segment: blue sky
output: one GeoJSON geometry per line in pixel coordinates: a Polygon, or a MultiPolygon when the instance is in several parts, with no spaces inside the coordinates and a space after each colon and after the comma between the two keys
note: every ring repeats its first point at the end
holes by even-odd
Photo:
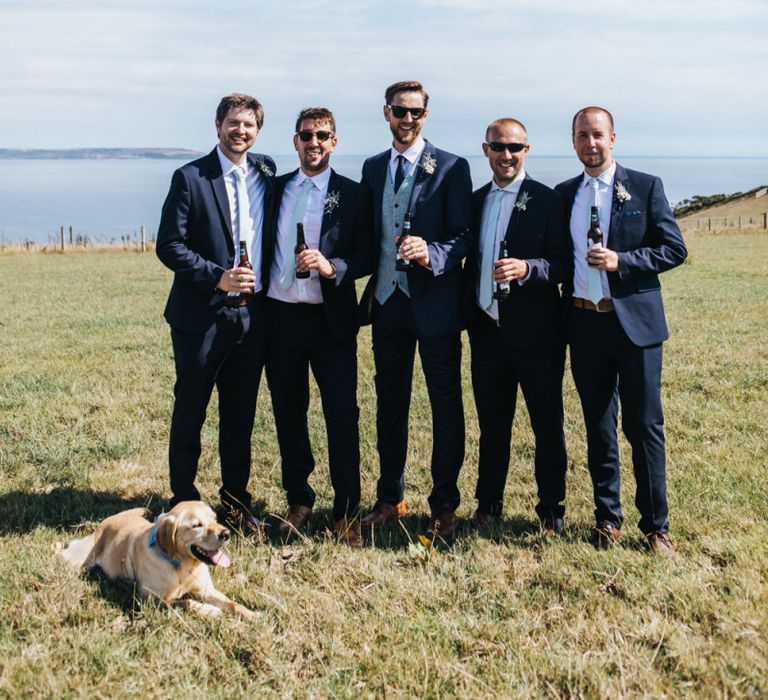
{"type": "Polygon", "coordinates": [[[466,0],[423,0],[380,2],[357,0],[271,2],[151,0],[85,2],[33,0],[0,0],[0,148],[162,146],[208,150],[215,141],[213,115],[220,96],[235,90],[253,93],[265,106],[266,120],[256,148],[267,153],[290,153],[295,114],[304,106],[329,106],[337,116],[340,154],[372,154],[388,145],[388,132],[381,113],[385,85],[401,79],[421,79],[430,94],[430,116],[423,133],[439,146],[463,154],[479,153],[485,125],[494,118],[512,115],[527,124],[534,155],[570,154],[570,119],[576,108],[598,103],[614,111],[618,153],[641,155],[768,156],[768,1],[759,0],[645,0],[641,2],[506,0],[489,3],[466,0]]]}

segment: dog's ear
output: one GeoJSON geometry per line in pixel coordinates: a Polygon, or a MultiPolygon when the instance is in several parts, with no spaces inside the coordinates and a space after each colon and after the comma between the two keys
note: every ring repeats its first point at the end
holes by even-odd
{"type": "Polygon", "coordinates": [[[172,560],[176,558],[176,546],[175,542],[177,526],[177,519],[175,515],[171,514],[164,514],[160,519],[157,525],[155,536],[156,545],[172,560]]]}

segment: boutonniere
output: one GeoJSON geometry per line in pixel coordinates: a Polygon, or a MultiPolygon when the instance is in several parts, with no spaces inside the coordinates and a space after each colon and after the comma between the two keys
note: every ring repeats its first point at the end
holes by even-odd
{"type": "Polygon", "coordinates": [[[427,175],[432,175],[435,171],[437,164],[436,160],[431,154],[427,153],[423,153],[420,164],[421,167],[427,175]]]}
{"type": "Polygon", "coordinates": [[[329,214],[336,209],[340,202],[340,191],[329,191],[326,196],[324,204],[324,213],[329,214]]]}
{"type": "Polygon", "coordinates": [[[617,180],[615,184],[615,193],[616,199],[619,203],[623,203],[632,199],[631,194],[627,191],[622,182],[617,180]]]}
{"type": "Polygon", "coordinates": [[[514,205],[514,208],[522,212],[526,210],[528,202],[532,199],[527,191],[523,191],[519,193],[517,200],[514,205]]]}
{"type": "Polygon", "coordinates": [[[266,177],[273,177],[274,173],[267,163],[260,159],[257,160],[258,166],[262,174],[266,177]]]}

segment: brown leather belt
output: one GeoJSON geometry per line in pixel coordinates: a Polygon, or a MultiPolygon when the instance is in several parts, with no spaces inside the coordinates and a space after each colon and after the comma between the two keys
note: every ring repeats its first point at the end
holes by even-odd
{"type": "Polygon", "coordinates": [[[610,299],[602,299],[596,304],[586,299],[575,297],[573,297],[572,300],[575,307],[586,310],[594,311],[599,313],[606,312],[611,312],[615,311],[613,301],[610,299]]]}

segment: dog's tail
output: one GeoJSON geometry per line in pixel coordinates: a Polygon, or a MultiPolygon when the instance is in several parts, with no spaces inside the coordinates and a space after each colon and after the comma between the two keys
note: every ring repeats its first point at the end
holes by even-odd
{"type": "Polygon", "coordinates": [[[61,550],[59,553],[63,559],[73,566],[78,568],[91,566],[91,557],[94,549],[95,539],[94,533],[84,538],[73,540],[66,549],[61,550]]]}

